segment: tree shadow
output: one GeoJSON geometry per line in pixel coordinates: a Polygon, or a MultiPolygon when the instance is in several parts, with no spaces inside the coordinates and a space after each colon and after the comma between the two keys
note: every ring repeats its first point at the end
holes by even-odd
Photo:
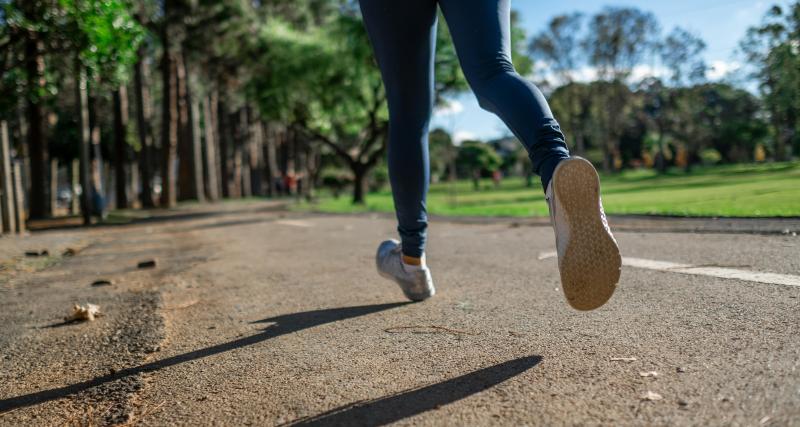
{"type": "Polygon", "coordinates": [[[70,396],[101,385],[127,377],[139,374],[152,372],[176,365],[259,343],[273,338],[341,320],[354,318],[410,304],[410,302],[393,303],[317,310],[290,314],[260,320],[252,323],[275,323],[263,329],[261,333],[182,354],[134,367],[123,369],[113,374],[109,374],[79,383],[0,400],[0,413],[45,402],[70,396]]]}
{"type": "MultiPolygon", "coordinates": [[[[94,223],[90,226],[95,229],[102,228],[108,228],[144,224],[155,224],[167,222],[183,222],[245,214],[256,214],[282,212],[286,210],[286,204],[280,203],[275,205],[198,211],[178,212],[156,208],[136,211],[137,216],[126,216],[126,214],[119,214],[119,219],[102,222],[94,223]]],[[[48,218],[41,220],[28,221],[28,226],[31,231],[64,230],[85,228],[81,216],[48,218]]]]}
{"type": "Polygon", "coordinates": [[[539,356],[527,356],[495,365],[435,384],[398,393],[373,400],[358,402],[340,407],[316,416],[293,421],[285,425],[298,426],[329,426],[368,425],[372,426],[389,424],[439,407],[462,399],[497,385],[526,371],[535,366],[543,359],[539,356]]]}

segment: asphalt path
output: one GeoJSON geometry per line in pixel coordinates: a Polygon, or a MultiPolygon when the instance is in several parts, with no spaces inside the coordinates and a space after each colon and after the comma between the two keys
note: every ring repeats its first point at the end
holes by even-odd
{"type": "Polygon", "coordinates": [[[2,273],[0,352],[0,424],[262,425],[644,425],[800,425],[800,237],[741,229],[703,233],[623,227],[616,233],[625,259],[619,290],[605,307],[585,314],[568,307],[560,289],[552,229],[537,221],[436,221],[431,225],[428,259],[439,292],[431,301],[407,304],[397,286],[376,275],[373,256],[379,242],[395,235],[393,221],[383,215],[335,216],[284,212],[258,204],[219,207],[125,226],[39,233],[0,254],[36,245],[60,254],[69,245],[82,248],[77,255],[39,266],[24,258],[2,273]],[[62,317],[74,301],[99,304],[105,315],[92,323],[64,323],[62,317]],[[155,269],[137,269],[138,261],[157,259],[155,269]],[[91,286],[100,277],[112,285],[91,286]]]}

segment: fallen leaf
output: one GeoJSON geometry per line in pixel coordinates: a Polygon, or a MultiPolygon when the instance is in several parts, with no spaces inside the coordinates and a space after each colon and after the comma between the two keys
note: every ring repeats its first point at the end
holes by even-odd
{"type": "Polygon", "coordinates": [[[83,306],[76,304],[73,306],[72,313],[63,320],[68,322],[73,321],[94,321],[96,317],[101,316],[100,307],[94,304],[87,303],[85,306],[83,306]]]}
{"type": "Polygon", "coordinates": [[[644,395],[641,396],[641,400],[648,401],[658,401],[663,399],[663,396],[657,393],[651,391],[647,391],[644,395]]]}
{"type": "Polygon", "coordinates": [[[764,416],[759,422],[760,425],[764,425],[768,423],[771,419],[771,417],[769,416],[764,416]]]}

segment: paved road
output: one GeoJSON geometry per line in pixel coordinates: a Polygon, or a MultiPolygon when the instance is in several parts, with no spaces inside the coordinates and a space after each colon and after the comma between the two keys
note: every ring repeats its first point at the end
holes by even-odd
{"type": "Polygon", "coordinates": [[[393,423],[420,425],[800,425],[800,285],[800,237],[775,235],[621,232],[617,234],[627,263],[616,295],[608,305],[590,314],[569,309],[560,290],[551,229],[516,223],[469,224],[439,221],[432,226],[429,257],[439,294],[427,303],[407,304],[400,291],[374,273],[373,252],[380,240],[393,234],[393,223],[384,217],[288,214],[261,204],[236,204],[127,226],[38,234],[14,247],[49,245],[53,254],[70,245],[84,249],[50,267],[19,260],[2,273],[0,350],[0,425],[72,423],[166,425],[371,425],[393,423]],[[61,317],[72,301],[99,303],[106,315],[91,323],[62,324],[61,317]],[[157,257],[156,269],[136,269],[137,261],[157,257]],[[98,277],[112,280],[112,286],[89,286],[98,277]],[[721,278],[730,270],[745,274],[739,279],[721,278]],[[648,393],[659,401],[642,400],[648,393]]]}

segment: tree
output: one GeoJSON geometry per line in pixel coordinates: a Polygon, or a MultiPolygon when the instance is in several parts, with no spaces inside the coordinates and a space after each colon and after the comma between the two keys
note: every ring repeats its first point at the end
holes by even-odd
{"type": "Polygon", "coordinates": [[[658,52],[662,62],[670,73],[670,82],[675,86],[681,86],[688,82],[695,83],[701,82],[705,77],[707,67],[701,55],[706,48],[706,44],[703,40],[682,28],[676,26],[658,46],[658,52]]]}
{"type": "MultiPolygon", "coordinates": [[[[388,134],[388,113],[384,89],[363,24],[357,16],[343,13],[322,27],[299,32],[289,24],[274,21],[262,31],[260,51],[264,53],[261,71],[254,73],[251,91],[258,97],[260,109],[268,119],[287,122],[301,135],[320,144],[336,156],[353,173],[353,203],[364,203],[368,173],[384,158],[388,134]]],[[[436,99],[442,100],[444,94],[466,88],[466,83],[458,67],[454,49],[449,41],[438,43],[436,99]]],[[[442,29],[438,38],[445,41],[447,34],[446,29],[442,29]]]]}
{"type": "Polygon", "coordinates": [[[740,46],[748,61],[755,69],[753,75],[758,81],[764,102],[769,112],[774,135],[774,155],[777,160],[786,160],[791,155],[790,148],[794,142],[800,147],[800,71],[800,2],[795,2],[785,10],[779,6],[775,6],[766,14],[763,25],[750,28],[740,46]]]}
{"type": "Polygon", "coordinates": [[[452,166],[457,154],[457,149],[453,144],[451,136],[444,129],[437,128],[430,132],[429,137],[430,164],[431,176],[431,180],[435,182],[447,176],[449,170],[451,178],[455,172],[452,166]]]}
{"type": "Polygon", "coordinates": [[[659,27],[657,20],[651,13],[632,8],[607,7],[591,18],[588,31],[582,42],[584,50],[588,53],[589,63],[595,67],[600,80],[612,83],[608,85],[598,85],[599,95],[605,105],[599,112],[604,115],[605,126],[602,134],[598,136],[604,153],[603,164],[604,170],[609,171],[616,168],[620,162],[619,155],[620,120],[624,115],[626,98],[624,93],[625,85],[635,66],[639,65],[647,54],[654,50],[659,27]]]}
{"type": "Polygon", "coordinates": [[[583,15],[579,13],[557,15],[549,21],[547,28],[533,37],[529,45],[528,50],[534,60],[543,62],[547,70],[551,72],[559,85],[566,85],[574,82],[574,74],[582,61],[582,54],[580,49],[580,35],[583,25],[583,15]]]}
{"type": "Polygon", "coordinates": [[[456,163],[459,168],[470,176],[473,182],[474,190],[479,190],[480,178],[484,172],[494,172],[502,165],[502,159],[490,145],[477,141],[469,141],[464,141],[459,148],[456,163]]]}
{"type": "Polygon", "coordinates": [[[27,144],[31,167],[30,216],[34,218],[45,216],[49,213],[47,192],[49,186],[47,181],[49,166],[48,146],[45,141],[44,108],[59,91],[58,83],[68,76],[76,77],[85,71],[90,82],[94,82],[98,90],[114,88],[127,78],[127,68],[135,57],[135,50],[142,35],[141,30],[132,19],[123,0],[26,0],[4,2],[2,6],[4,21],[2,38],[7,40],[6,50],[11,56],[1,55],[4,59],[3,80],[7,81],[10,76],[17,76],[16,88],[12,93],[20,94],[26,100],[27,144]]]}

